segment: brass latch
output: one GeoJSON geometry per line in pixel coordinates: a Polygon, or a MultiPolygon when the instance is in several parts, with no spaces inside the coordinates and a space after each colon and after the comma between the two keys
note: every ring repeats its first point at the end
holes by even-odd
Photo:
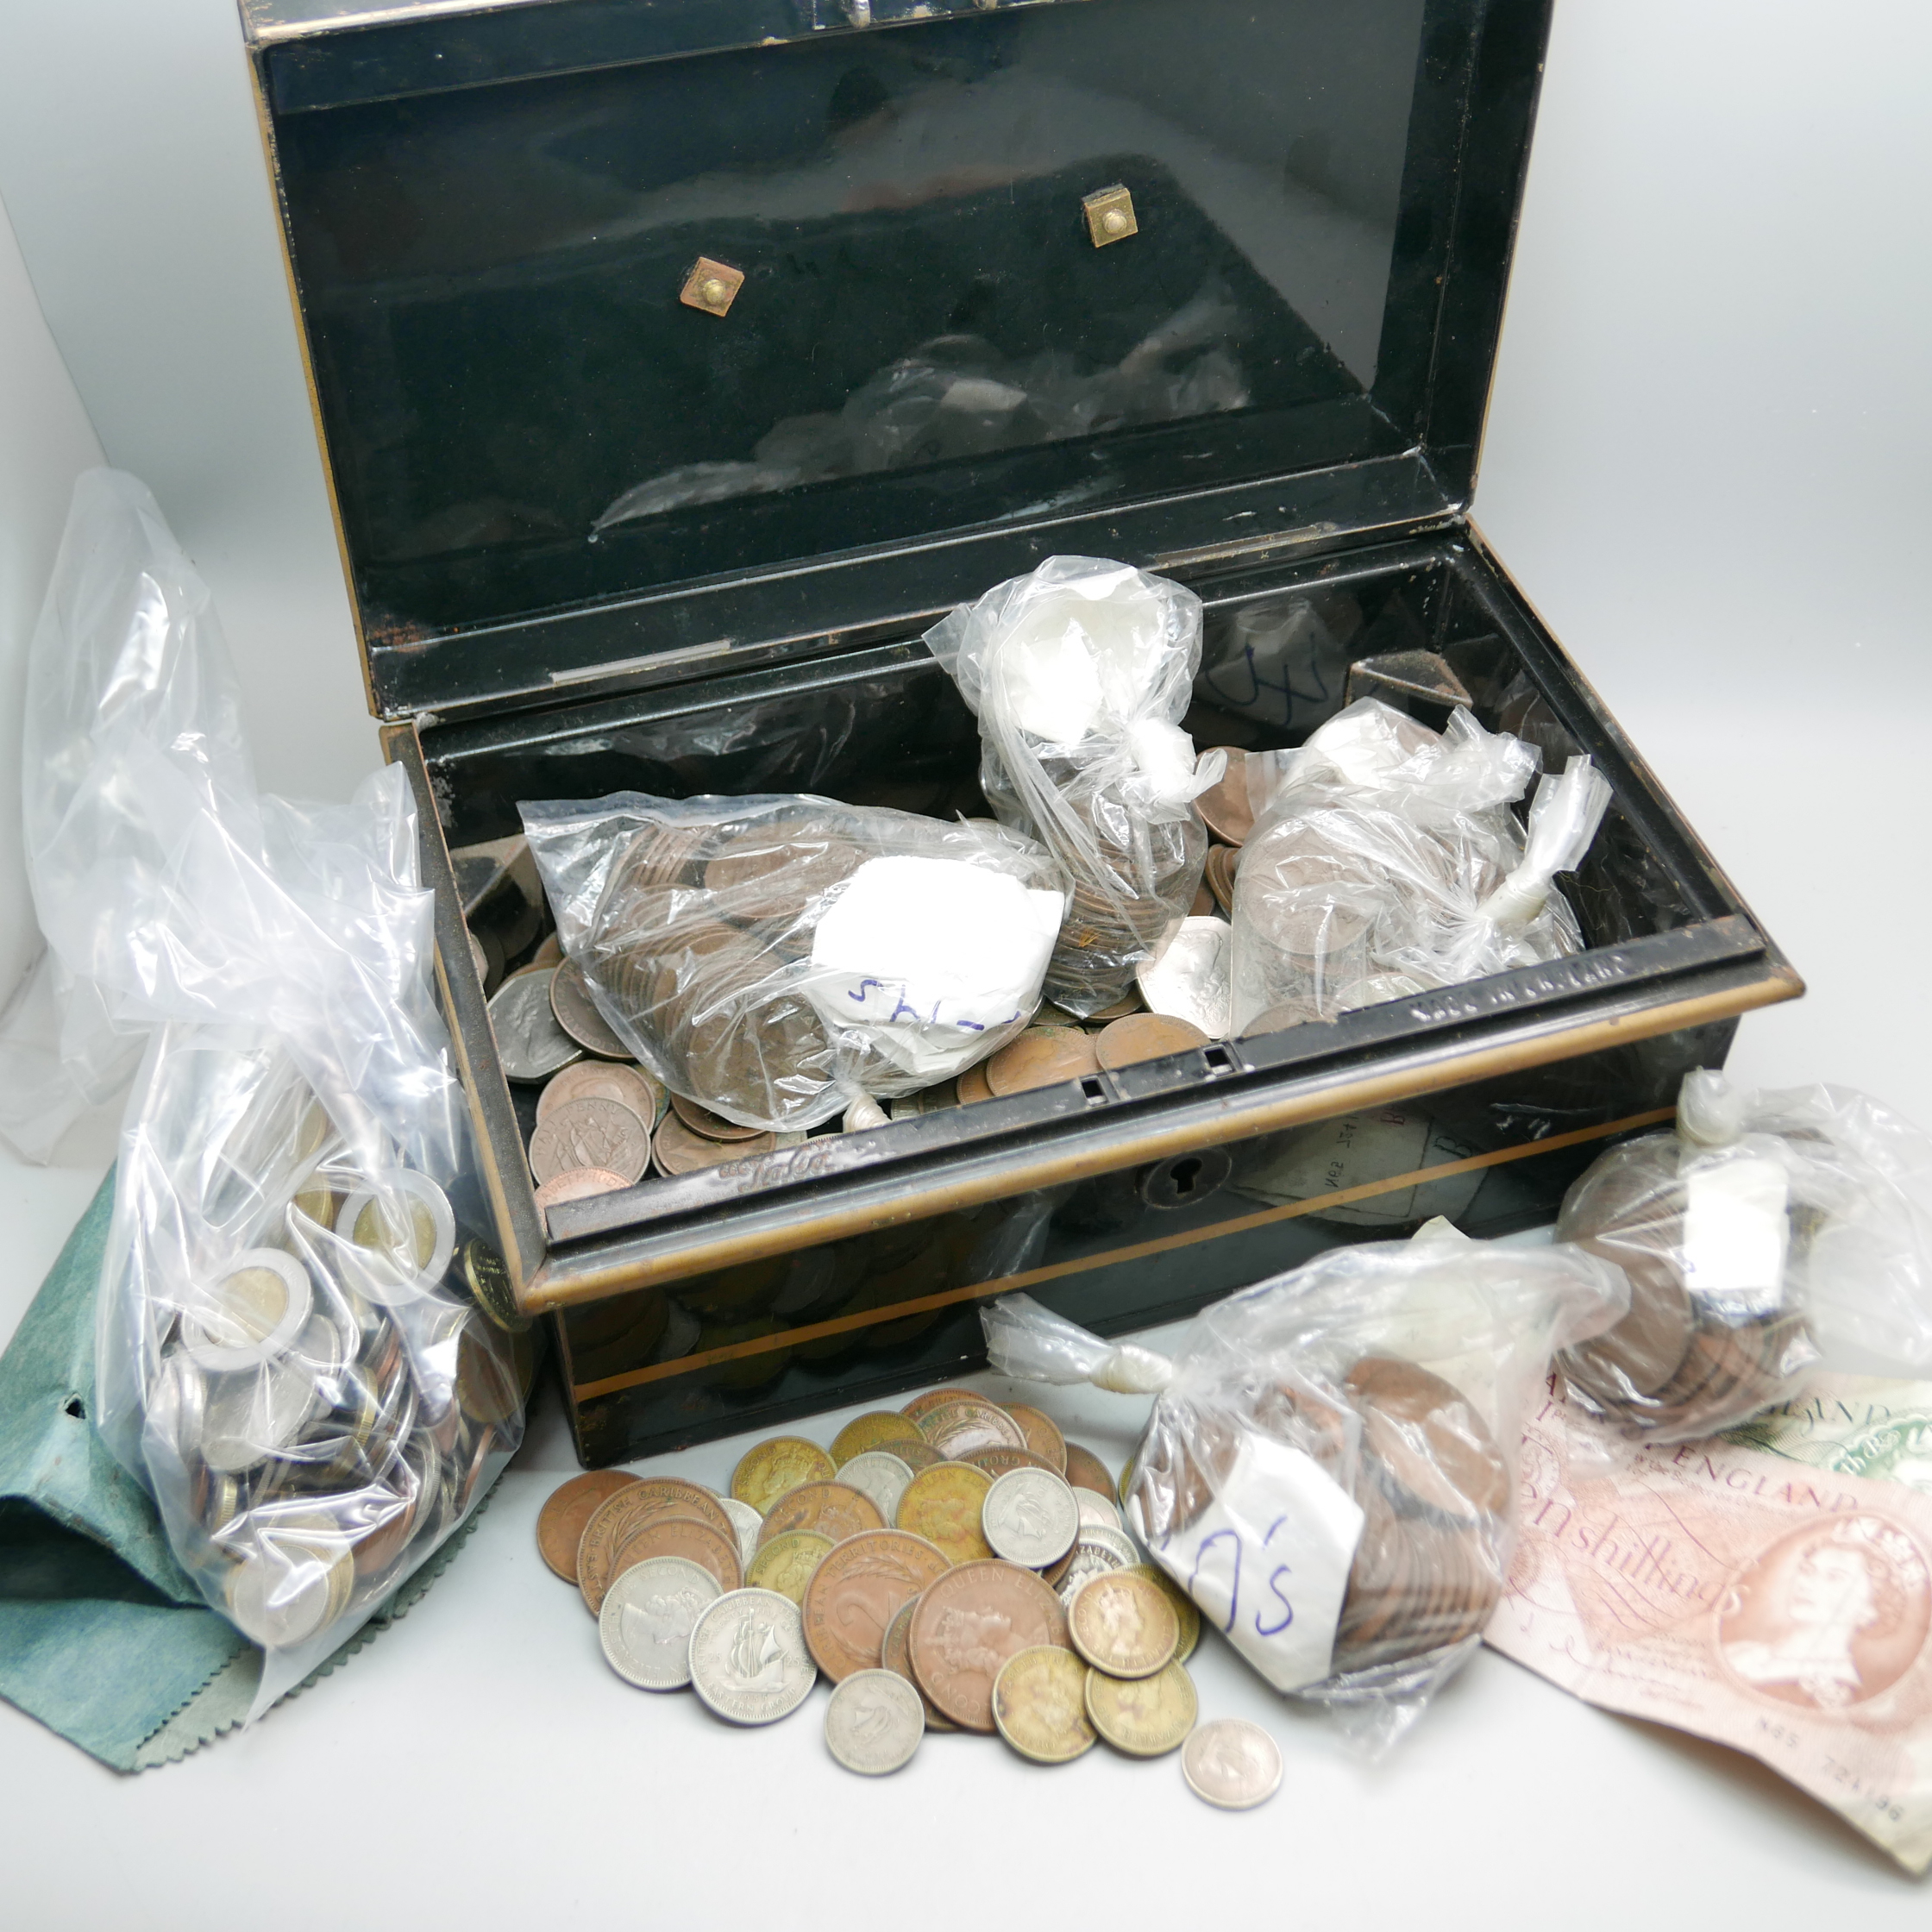
{"type": "Polygon", "coordinates": [[[1126,186],[1116,184],[1083,197],[1082,206],[1094,247],[1101,248],[1138,234],[1138,229],[1132,196],[1126,186]]]}
{"type": "Polygon", "coordinates": [[[726,316],[745,280],[744,272],[710,258],[700,256],[689,272],[679,297],[682,304],[720,317],[726,316]]]}

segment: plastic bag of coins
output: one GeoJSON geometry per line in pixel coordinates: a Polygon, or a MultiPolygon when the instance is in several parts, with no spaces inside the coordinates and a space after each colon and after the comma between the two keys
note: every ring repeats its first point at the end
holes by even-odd
{"type": "MultiPolygon", "coordinates": [[[[1628,1287],[1617,1268],[1574,1245],[1531,1249],[1471,1241],[1439,1222],[1411,1241],[1346,1247],[1208,1308],[1176,1359],[1100,1339],[1022,1295],[1005,1296],[982,1312],[994,1368],[1012,1377],[1158,1394],[1122,1487],[1126,1525],[1165,1574],[1276,1690],[1328,1707],[1352,1738],[1373,1752],[1395,1741],[1472,1653],[1499,1598],[1514,1546],[1517,1444],[1555,1349],[1603,1333],[1628,1308],[1628,1287]]],[[[1095,1546],[1071,1597],[1071,1641],[1092,1665],[1127,1682],[1155,1675],[1171,1661],[1181,1634],[1170,1605],[1106,1544],[1121,1533],[1089,1522],[1075,1554],[1095,1546]]]]}
{"type": "MultiPolygon", "coordinates": [[[[1034,840],[987,820],[943,822],[889,809],[854,807],[807,796],[669,800],[624,793],[595,801],[530,803],[520,807],[568,960],[557,972],[584,1013],[573,1032],[593,1051],[632,1054],[681,1099],[697,1104],[733,1132],[800,1132],[837,1119],[869,1097],[907,1097],[950,1080],[1015,1038],[1034,1011],[1067,901],[1059,869],[1034,840]],[[586,1019],[605,1028],[609,1044],[599,1044],[586,1019]]],[[[886,1120],[858,1107],[854,1128],[886,1120]]]]}
{"type": "Polygon", "coordinates": [[[1572,1186],[1563,1202],[1557,1233],[1621,1266],[1632,1283],[1631,1311],[1610,1331],[1566,1350],[1557,1358],[1571,1403],[1628,1436],[1663,1443],[1703,1439],[1798,1397],[1816,1366],[1889,1367],[1905,1375],[1932,1369],[1932,1138],[1866,1095],[1825,1087],[1756,1093],[1734,1088],[1721,1074],[1697,1070],[1684,1079],[1674,1128],[1612,1147],[1572,1186]]]}
{"type": "Polygon", "coordinates": [[[1171,922],[1189,913],[1201,883],[1208,837],[1192,801],[1223,777],[1226,761],[1218,751],[1199,758],[1181,724],[1201,655],[1201,605],[1191,591],[1120,563],[1057,556],[958,609],[925,638],[980,721],[982,789],[1001,822],[1037,837],[1063,866],[1072,885],[1071,903],[1045,978],[1048,997],[1081,1019],[1114,1006],[1132,990],[1135,966],[1157,953],[1171,922]]]}
{"type": "Polygon", "coordinates": [[[520,1441],[535,1341],[487,1238],[469,1164],[466,1116],[425,1007],[355,1095],[327,1107],[279,1038],[235,1029],[169,1030],[147,1063],[123,1132],[100,1333],[100,1431],[116,1455],[153,1494],[174,1553],[207,1600],[266,1653],[256,1709],[263,1709],[341,1646],[466,1519],[520,1441]]]}
{"type": "Polygon", "coordinates": [[[1265,783],[1257,768],[1272,764],[1276,775],[1265,806],[1243,842],[1233,884],[1233,1024],[1237,1033],[1264,1032],[1582,950],[1580,927],[1552,879],[1582,862],[1609,800],[1609,785],[1584,756],[1538,786],[1525,831],[1510,807],[1527,790],[1541,757],[1534,744],[1482,728],[1466,708],[1453,709],[1441,733],[1375,699],[1362,699],[1320,726],[1301,750],[1249,762],[1251,789],[1265,783]]]}

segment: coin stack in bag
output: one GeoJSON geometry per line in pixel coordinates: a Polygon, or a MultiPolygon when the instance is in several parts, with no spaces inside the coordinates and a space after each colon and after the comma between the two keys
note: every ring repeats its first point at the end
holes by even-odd
{"type": "Polygon", "coordinates": [[[1201,823],[1191,814],[1167,823],[1145,823],[1126,818],[1116,800],[1063,795],[1070,808],[1083,819],[1094,852],[1082,852],[1046,828],[1045,843],[1065,866],[1073,883],[1069,907],[1044,979],[1045,996],[1082,1016],[1113,1004],[1132,991],[1136,963],[1157,950],[1172,919],[1190,910],[1201,881],[1207,841],[1201,823]]]}
{"type": "MultiPolygon", "coordinates": [[[[578,1585],[613,1672],[642,1689],[692,1688],[717,1715],[745,1725],[772,1722],[799,1708],[819,1675],[833,1685],[825,1719],[827,1750],[846,1769],[879,1776],[908,1763],[926,1731],[999,1734],[1018,1753],[1043,1765],[1070,1761],[1101,1737],[1126,1756],[1154,1757],[1176,1750],[1195,1733],[1198,1701],[1185,1665],[1201,1634],[1195,1604],[1140,1552],[1122,1526],[1110,1472],[1035,1407],[997,1404],[969,1389],[925,1390],[900,1412],[871,1411],[848,1422],[827,1449],[801,1436],[775,1436],[745,1452],[724,1496],[681,1479],[595,1471],[566,1482],[543,1508],[538,1546],[549,1568],[578,1585]]],[[[1221,1727],[1184,1768],[1189,1786],[1220,1805],[1258,1803],[1280,1780],[1279,1753],[1255,1726],[1221,1727]]]]}

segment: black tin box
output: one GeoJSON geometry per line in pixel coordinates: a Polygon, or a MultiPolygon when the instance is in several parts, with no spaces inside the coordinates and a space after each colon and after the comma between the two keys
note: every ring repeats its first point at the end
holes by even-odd
{"type": "Polygon", "coordinates": [[[1479,1235],[1535,1223],[1609,1138],[1667,1119],[1684,1070],[1722,1062],[1739,1014],[1802,987],[1468,518],[1552,0],[573,0],[354,9],[348,0],[242,0],[253,69],[372,706],[422,805],[424,872],[438,893],[439,970],[506,1257],[524,1308],[551,1316],[581,1458],[603,1463],[906,1389],[975,1359],[980,1298],[1020,1286],[1102,1332],[1176,1316],[1333,1243],[1400,1233],[1439,1211],[1479,1235]],[[937,614],[1056,553],[1120,558],[1188,581],[1208,605],[1207,660],[1189,724],[1199,743],[1291,744],[1335,706],[1350,659],[1431,650],[1461,680],[1482,720],[1599,761],[1616,802],[1571,893],[1591,945],[1580,957],[1164,1060],[538,1211],[524,1155],[535,1095],[505,1085],[467,939],[449,852],[515,833],[519,799],[796,790],[945,813],[973,800],[975,724],[919,640],[937,614]]]}

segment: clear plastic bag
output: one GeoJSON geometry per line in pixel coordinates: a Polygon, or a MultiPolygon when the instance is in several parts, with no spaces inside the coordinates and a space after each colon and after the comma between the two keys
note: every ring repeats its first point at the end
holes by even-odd
{"type": "Polygon", "coordinates": [[[668,800],[625,793],[599,800],[527,803],[519,807],[566,951],[583,969],[599,1007],[625,1045],[674,1090],[741,1125],[779,1132],[805,1130],[844,1112],[859,1095],[904,1096],[955,1075],[1016,1037],[1032,1014],[1066,901],[1059,872],[1038,844],[989,821],[943,821],[801,795],[668,800]]]}
{"type": "Polygon", "coordinates": [[[431,899],[417,881],[414,805],[399,768],[375,775],[345,806],[301,806],[255,792],[231,679],[205,590],[145,490],[130,478],[98,471],[80,480],[33,657],[27,739],[34,884],[53,958],[99,1026],[147,1043],[124,1124],[97,1316],[97,1427],[110,1451],[152,1493],[173,1551],[212,1605],[265,1649],[258,1712],[334,1652],[462,1519],[520,1440],[523,1377],[499,1320],[517,1320],[475,1185],[465,1107],[431,990],[431,899]]]}
{"type": "Polygon", "coordinates": [[[1171,924],[1188,914],[1200,885],[1208,837],[1191,802],[1223,775],[1225,753],[1197,755],[1179,723],[1189,706],[1201,653],[1201,600],[1182,586],[1116,562],[1058,556],[957,609],[925,637],[981,722],[982,789],[1001,822],[1037,837],[1065,869],[1073,887],[1070,910],[1044,982],[1049,998],[1082,1018],[1115,1005],[1130,989],[1137,964],[1156,955],[1171,924]]]}
{"type": "Polygon", "coordinates": [[[1527,836],[1509,806],[1526,791],[1540,757],[1534,747],[1505,734],[1491,734],[1458,708],[1440,734],[1376,699],[1362,699],[1330,719],[1297,751],[1247,761],[1251,790],[1260,792],[1257,821],[1241,851],[1233,902],[1233,1018],[1237,1032],[1267,1032],[1581,950],[1583,940],[1572,911],[1552,881],[1582,861],[1609,801],[1609,787],[1586,756],[1573,757],[1561,777],[1544,777],[1532,806],[1527,836]]]}
{"type": "Polygon", "coordinates": [[[1275,1689],[1331,1709],[1350,1736],[1372,1751],[1393,1743],[1473,1652],[1502,1590],[1514,1546],[1517,1454],[1524,1415],[1542,1389],[1552,1352],[1608,1327],[1628,1306],[1628,1287],[1616,1268],[1576,1248],[1471,1243],[1444,1223],[1430,1223],[1414,1241],[1340,1248],[1207,1309],[1171,1362],[1135,1345],[1108,1345],[1022,1295],[1004,1296],[982,1312],[994,1369],[1016,1378],[1157,1393],[1153,1410],[1122,1487],[1129,1522],[1153,1557],[1275,1689]]]}
{"type": "Polygon", "coordinates": [[[1632,1283],[1632,1309],[1614,1329],[1562,1354],[1558,1363],[1573,1401],[1624,1434],[1667,1444],[1717,1433],[1797,1396],[1817,1366],[1921,1375],[1932,1366],[1932,1138],[1866,1095],[1824,1086],[1758,1093],[1734,1088],[1722,1074],[1698,1070],[1684,1077],[1675,1131],[1644,1136],[1610,1149],[1568,1190],[1557,1234],[1622,1266],[1632,1283]]]}

